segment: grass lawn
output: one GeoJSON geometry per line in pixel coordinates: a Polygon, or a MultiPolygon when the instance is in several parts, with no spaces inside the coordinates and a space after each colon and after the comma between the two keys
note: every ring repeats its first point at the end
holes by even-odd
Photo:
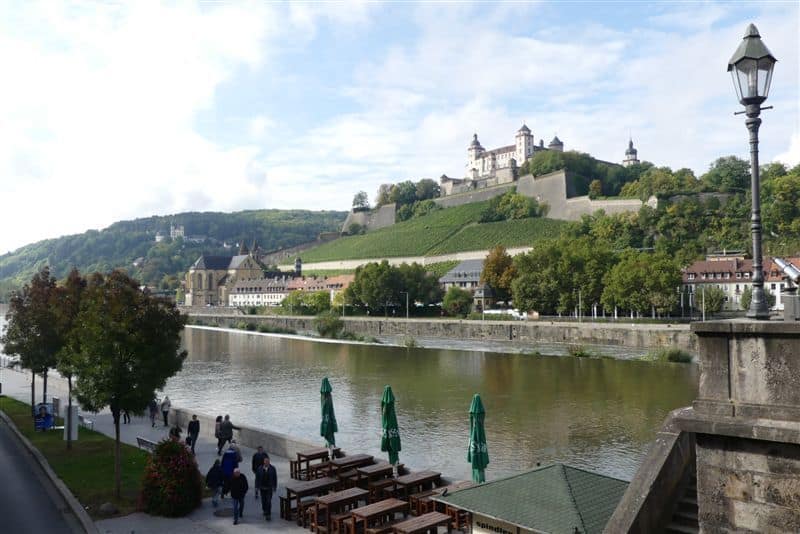
{"type": "Polygon", "coordinates": [[[67,450],[62,431],[34,432],[30,405],[18,401],[5,396],[0,396],[0,407],[14,422],[19,430],[42,452],[52,468],[93,518],[99,518],[98,509],[105,502],[112,502],[120,511],[122,515],[136,511],[140,486],[148,453],[126,444],[121,444],[121,466],[122,470],[121,485],[122,499],[114,499],[114,468],[113,458],[114,440],[104,434],[83,428],[79,429],[79,440],[74,442],[72,450],[67,450]]]}

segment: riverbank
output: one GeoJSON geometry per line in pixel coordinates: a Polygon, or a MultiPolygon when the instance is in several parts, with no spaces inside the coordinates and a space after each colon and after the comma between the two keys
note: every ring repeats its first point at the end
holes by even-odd
{"type": "MultiPolygon", "coordinates": [[[[697,349],[695,337],[686,324],[650,324],[540,321],[480,321],[449,319],[412,319],[356,317],[344,317],[344,331],[360,336],[373,337],[383,342],[401,345],[410,337],[419,346],[427,348],[450,348],[462,350],[486,350],[520,353],[538,351],[544,354],[566,354],[571,345],[598,347],[597,354],[614,356],[617,352],[633,356],[643,354],[653,349],[674,347],[693,354],[697,349]],[[549,346],[556,352],[545,352],[540,348],[549,346]]],[[[270,328],[291,330],[308,335],[316,334],[313,316],[281,316],[239,315],[231,312],[236,309],[222,311],[199,308],[185,308],[184,312],[188,314],[195,325],[232,328],[243,322],[270,328]]]]}

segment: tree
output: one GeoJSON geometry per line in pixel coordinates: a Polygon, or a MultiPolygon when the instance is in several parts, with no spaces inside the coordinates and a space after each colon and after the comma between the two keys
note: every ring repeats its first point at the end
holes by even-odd
{"type": "Polygon", "coordinates": [[[380,184],[376,197],[376,207],[391,203],[390,196],[393,185],[391,184],[380,184]]]}
{"type": "Polygon", "coordinates": [[[172,303],[152,296],[146,291],[140,290],[139,283],[120,271],[114,271],[106,276],[96,273],[90,277],[81,301],[80,310],[70,340],[76,355],[74,368],[77,376],[76,396],[83,409],[96,412],[108,406],[112,413],[115,431],[114,468],[115,496],[120,497],[121,456],[120,443],[120,412],[124,410],[135,413],[141,413],[156,391],[163,388],[167,380],[179,371],[187,354],[185,350],[180,350],[180,336],[186,320],[172,303]]]}
{"type": "Polygon", "coordinates": [[[12,295],[8,312],[6,331],[2,339],[5,354],[19,354],[21,366],[31,371],[31,409],[33,415],[35,408],[35,374],[43,375],[43,403],[47,400],[47,376],[49,369],[56,366],[56,355],[64,343],[59,331],[55,312],[56,298],[56,280],[50,274],[50,269],[46,266],[34,275],[30,283],[25,285],[21,291],[12,295]]]}
{"type": "MultiPolygon", "coordinates": [[[[743,290],[740,299],[740,306],[742,310],[749,310],[750,304],[752,297],[752,285],[747,285],[743,290]]],[[[768,308],[775,306],[776,298],[774,294],[772,294],[765,286],[764,290],[768,308]]]]}
{"type": "Polygon", "coordinates": [[[706,287],[704,294],[704,297],[700,297],[705,299],[705,311],[709,313],[716,313],[722,310],[725,300],[725,294],[723,290],[716,286],[706,287]]]}
{"type": "Polygon", "coordinates": [[[76,325],[82,299],[86,288],[87,282],[80,274],[77,269],[72,269],[63,285],[58,287],[55,311],[59,335],[63,341],[62,346],[57,355],[56,368],[63,377],[67,378],[68,384],[68,405],[66,422],[67,430],[67,449],[72,449],[72,391],[76,357],[79,352],[78,347],[80,340],[80,336],[74,336],[72,342],[68,342],[76,325]]]}
{"type": "Polygon", "coordinates": [[[602,183],[599,179],[595,179],[590,182],[589,187],[589,199],[593,199],[597,198],[602,195],[602,183]]]}
{"type": "Polygon", "coordinates": [[[317,315],[330,309],[331,305],[331,300],[329,292],[323,290],[321,291],[310,291],[302,292],[302,298],[303,306],[310,314],[317,315]]]}
{"type": "Polygon", "coordinates": [[[353,210],[368,210],[370,206],[369,205],[369,201],[367,193],[363,191],[359,191],[354,197],[352,204],[353,210]]]}
{"type": "Polygon", "coordinates": [[[390,202],[394,202],[399,206],[407,204],[413,204],[417,198],[417,192],[416,185],[411,181],[403,181],[392,186],[389,196],[390,202]]]}
{"type": "Polygon", "coordinates": [[[674,259],[662,254],[649,254],[629,250],[604,278],[605,287],[602,293],[601,302],[606,309],[619,308],[643,314],[654,311],[660,314],[667,313],[674,309],[677,303],[678,296],[676,289],[681,283],[681,274],[674,259]]]}
{"type": "Polygon", "coordinates": [[[481,283],[487,283],[494,291],[496,298],[507,303],[511,294],[511,285],[517,274],[516,268],[513,262],[513,258],[508,254],[504,246],[499,245],[491,249],[485,260],[480,279],[481,283]]]}
{"type": "Polygon", "coordinates": [[[358,223],[354,222],[348,226],[347,233],[350,235],[359,235],[365,233],[366,227],[358,223]]]}
{"type": "Polygon", "coordinates": [[[408,292],[409,307],[413,307],[414,302],[418,302],[424,305],[440,302],[442,297],[442,291],[436,275],[428,272],[425,267],[417,263],[408,264],[404,263],[396,268],[400,277],[400,290],[408,292]]]}
{"type": "Polygon", "coordinates": [[[748,190],[750,183],[750,163],[742,159],[735,156],[720,157],[711,165],[708,172],[701,177],[701,181],[706,190],[725,192],[734,192],[748,190]]]}
{"type": "Polygon", "coordinates": [[[344,321],[332,310],[328,310],[316,316],[314,323],[316,329],[320,336],[331,338],[337,338],[341,333],[344,328],[344,321]]]}
{"type": "Polygon", "coordinates": [[[469,313],[473,299],[472,294],[468,291],[452,285],[447,291],[444,297],[443,304],[444,310],[450,315],[464,317],[469,313]]]}
{"type": "Polygon", "coordinates": [[[390,265],[386,259],[379,263],[371,263],[358,267],[355,272],[355,278],[346,291],[346,297],[349,302],[360,303],[373,310],[381,308],[385,309],[389,304],[398,302],[402,281],[399,271],[390,265]]]}
{"type": "Polygon", "coordinates": [[[416,185],[416,197],[417,201],[422,201],[439,197],[440,195],[440,185],[434,180],[426,178],[427,179],[421,179],[416,185]]]}

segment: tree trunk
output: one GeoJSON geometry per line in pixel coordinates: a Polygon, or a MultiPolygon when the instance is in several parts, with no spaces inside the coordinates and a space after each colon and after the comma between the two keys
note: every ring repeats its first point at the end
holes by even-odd
{"type": "Polygon", "coordinates": [[[71,392],[72,386],[71,375],[68,375],[68,408],[66,421],[67,427],[67,449],[70,450],[72,449],[72,405],[71,392]]]}
{"type": "Polygon", "coordinates": [[[47,402],[46,397],[47,399],[47,388],[48,372],[47,368],[43,373],[43,398],[42,403],[46,403],[47,402]]]}
{"type": "Polygon", "coordinates": [[[119,409],[112,409],[113,418],[115,430],[114,466],[114,489],[116,498],[121,498],[121,459],[120,430],[120,424],[119,417],[120,413],[119,409]]]}
{"type": "Polygon", "coordinates": [[[31,412],[33,417],[37,416],[36,415],[35,406],[35,371],[32,370],[31,373],[32,373],[31,378],[31,412]]]}

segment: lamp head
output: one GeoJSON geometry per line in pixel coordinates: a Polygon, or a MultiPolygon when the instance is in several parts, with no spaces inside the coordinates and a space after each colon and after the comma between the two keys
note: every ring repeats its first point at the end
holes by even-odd
{"type": "Polygon", "coordinates": [[[743,40],[738,47],[729,61],[727,69],[731,74],[738,99],[744,105],[759,105],[767,99],[769,91],[774,66],[777,61],[763,42],[755,25],[751,23],[746,30],[743,40]]]}

